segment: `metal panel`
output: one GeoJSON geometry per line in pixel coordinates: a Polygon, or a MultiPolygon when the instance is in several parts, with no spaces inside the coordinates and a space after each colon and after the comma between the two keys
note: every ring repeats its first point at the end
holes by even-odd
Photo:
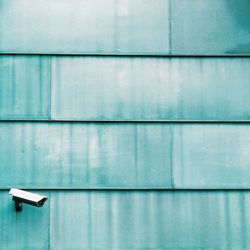
{"type": "Polygon", "coordinates": [[[114,120],[153,119],[169,117],[171,110],[171,86],[168,80],[169,74],[168,65],[168,61],[160,58],[154,58],[108,57],[102,58],[98,57],[52,57],[52,119],[73,119],[114,120]]]}
{"type": "Polygon", "coordinates": [[[70,188],[83,187],[87,187],[94,188],[98,187],[111,188],[109,187],[122,188],[157,188],[162,187],[166,188],[171,187],[170,144],[170,125],[158,124],[153,124],[87,123],[75,123],[15,122],[2,122],[0,125],[0,136],[1,140],[0,155],[0,188],[15,186],[21,187],[32,188],[38,187],[45,188],[57,188],[66,187],[70,188]]]}
{"type": "Polygon", "coordinates": [[[0,194],[0,240],[1,250],[26,250],[49,249],[49,199],[42,208],[38,208],[23,204],[23,211],[20,213],[16,213],[14,207],[13,202],[10,196],[7,191],[1,191],[0,194]]]}
{"type": "Polygon", "coordinates": [[[104,0],[76,0],[72,1],[64,0],[37,0],[35,5],[33,0],[2,0],[0,4],[0,52],[27,53],[78,53],[83,54],[87,53],[104,54],[110,53],[117,54],[164,54],[169,53],[169,0],[104,0]]]}
{"type": "Polygon", "coordinates": [[[250,173],[249,169],[250,155],[250,126],[247,124],[182,124],[174,126],[173,133],[173,160],[174,186],[178,188],[250,188],[250,173]]]}
{"type": "Polygon", "coordinates": [[[212,54],[250,54],[250,4],[249,0],[185,0],[171,0],[171,52],[173,54],[197,54],[201,55],[212,54]]]}
{"type": "Polygon", "coordinates": [[[250,87],[249,83],[250,75],[250,58],[188,58],[186,59],[178,59],[171,61],[171,85],[172,83],[174,105],[173,110],[174,110],[173,119],[179,120],[216,120],[220,121],[231,120],[250,120],[250,97],[249,99],[250,87]]]}
{"type": "Polygon", "coordinates": [[[113,57],[60,57],[52,57],[52,119],[89,120],[178,120],[248,120],[250,116],[250,100],[249,96],[250,88],[249,82],[250,76],[250,58],[171,58],[113,57]]]}
{"type": "Polygon", "coordinates": [[[81,191],[77,192],[55,192],[51,194],[51,249],[139,249],[246,249],[249,245],[250,235],[246,228],[250,221],[247,215],[247,209],[249,202],[245,204],[243,194],[234,192],[160,192],[144,191],[140,192],[136,191],[123,192],[87,191],[81,191]]]}
{"type": "Polygon", "coordinates": [[[44,119],[49,118],[50,114],[50,71],[49,58],[46,56],[0,56],[0,119],[44,119]]]}

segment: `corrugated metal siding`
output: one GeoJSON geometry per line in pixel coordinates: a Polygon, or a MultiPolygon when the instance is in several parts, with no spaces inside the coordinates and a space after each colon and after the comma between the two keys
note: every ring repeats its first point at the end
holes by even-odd
{"type": "Polygon", "coordinates": [[[120,1],[112,0],[76,0],[72,1],[64,0],[36,0],[36,4],[31,0],[1,0],[0,7],[0,52],[29,53],[75,53],[86,54],[96,53],[104,54],[108,53],[123,54],[162,54],[169,53],[169,0],[163,0],[124,0],[120,1]]]}
{"type": "Polygon", "coordinates": [[[129,124],[103,123],[50,123],[38,122],[32,123],[24,122],[2,122],[0,125],[0,136],[1,140],[0,155],[0,188],[12,187],[13,185],[28,188],[33,187],[50,188],[60,188],[65,187],[76,188],[95,188],[99,187],[110,188],[171,188],[171,174],[170,125],[158,124],[129,124]]]}
{"type": "Polygon", "coordinates": [[[89,120],[213,120],[248,120],[250,116],[250,87],[249,83],[250,75],[250,58],[155,58],[133,57],[63,57],[52,57],[52,119],[89,120]]]}
{"type": "Polygon", "coordinates": [[[7,56],[1,55],[0,58],[0,119],[48,119],[50,116],[50,60],[48,56],[13,56],[11,55],[7,56]]]}
{"type": "Polygon", "coordinates": [[[250,54],[250,4],[249,0],[171,0],[171,50],[172,54],[180,54],[191,55],[195,54],[204,55],[246,54],[250,54]]]}

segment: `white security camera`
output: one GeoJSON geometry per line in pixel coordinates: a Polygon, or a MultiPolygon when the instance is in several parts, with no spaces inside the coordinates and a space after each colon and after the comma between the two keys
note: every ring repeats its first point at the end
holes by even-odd
{"type": "Polygon", "coordinates": [[[44,203],[48,198],[48,197],[29,192],[14,188],[11,188],[10,192],[9,193],[13,198],[14,203],[15,201],[15,208],[16,212],[18,212],[22,211],[22,203],[25,203],[34,206],[38,207],[42,207],[44,203]]]}

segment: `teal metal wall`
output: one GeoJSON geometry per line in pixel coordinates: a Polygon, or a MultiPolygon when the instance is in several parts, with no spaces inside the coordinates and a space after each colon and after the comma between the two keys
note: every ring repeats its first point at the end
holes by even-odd
{"type": "Polygon", "coordinates": [[[79,249],[127,249],[250,249],[250,195],[250,97],[250,4],[248,0],[77,0],[39,0],[35,2],[30,0],[0,0],[0,246],[0,250],[79,249]],[[22,188],[47,195],[49,199],[42,208],[35,208],[24,204],[22,213],[16,213],[8,193],[10,187],[22,188]]]}

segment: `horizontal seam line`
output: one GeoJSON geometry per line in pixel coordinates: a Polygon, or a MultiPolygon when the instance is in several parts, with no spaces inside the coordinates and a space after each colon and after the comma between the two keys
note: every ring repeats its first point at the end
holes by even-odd
{"type": "Polygon", "coordinates": [[[246,57],[246,58],[250,57],[250,54],[124,54],[116,54],[108,53],[104,54],[90,53],[57,53],[49,52],[51,53],[31,52],[4,52],[0,52],[0,56],[3,55],[10,55],[16,56],[14,55],[33,56],[59,56],[57,57],[64,56],[73,56],[92,57],[90,56],[103,57],[153,57],[172,58],[176,57],[197,58],[202,58],[200,57],[208,58],[212,57],[217,58],[228,58],[233,57],[235,58],[240,57],[238,58],[246,57]]]}
{"type": "Polygon", "coordinates": [[[0,119],[0,123],[7,122],[31,122],[56,123],[61,123],[65,122],[74,123],[74,122],[79,123],[177,123],[175,124],[182,123],[195,123],[199,124],[210,123],[215,123],[238,124],[242,123],[243,124],[250,123],[250,120],[78,120],[64,119],[60,120],[56,119],[51,120],[47,119],[35,119],[31,120],[27,119],[0,119]]]}
{"type": "MultiPolygon", "coordinates": [[[[49,191],[53,190],[58,191],[79,191],[128,191],[160,191],[173,192],[184,191],[188,191],[193,192],[191,191],[204,192],[210,192],[223,191],[227,192],[233,191],[237,192],[242,191],[250,191],[250,187],[248,188],[54,188],[56,187],[48,188],[43,188],[39,187],[35,188],[29,187],[31,188],[25,187],[20,187],[20,189],[29,190],[40,190],[49,191]]],[[[5,191],[10,190],[10,188],[0,188],[0,191],[5,191]]]]}

